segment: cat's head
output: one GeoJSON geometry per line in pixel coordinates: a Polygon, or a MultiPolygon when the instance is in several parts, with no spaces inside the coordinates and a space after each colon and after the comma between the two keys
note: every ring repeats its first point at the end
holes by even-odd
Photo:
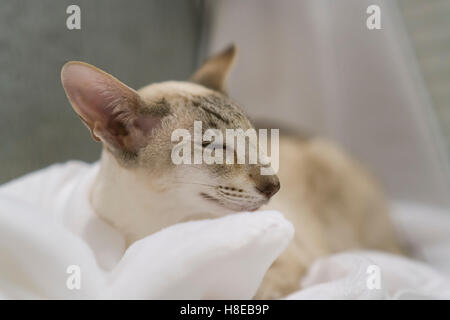
{"type": "MultiPolygon", "coordinates": [[[[201,121],[203,133],[209,128],[219,130],[225,138],[225,129],[241,129],[246,130],[253,127],[248,118],[239,106],[226,95],[224,86],[227,75],[235,57],[236,48],[232,46],[206,61],[192,77],[189,82],[180,82],[172,81],[152,84],[136,91],[127,86],[112,76],[91,65],[81,62],[68,62],[63,66],[61,75],[64,88],[71,104],[82,120],[90,130],[94,139],[103,142],[104,151],[113,157],[120,168],[135,176],[136,181],[150,192],[178,196],[178,200],[184,198],[191,211],[197,206],[199,211],[214,211],[222,213],[255,210],[268,201],[270,197],[279,190],[280,185],[276,175],[261,175],[261,164],[205,164],[174,164],[172,153],[179,141],[173,141],[172,134],[176,129],[186,129],[194,137],[194,121],[201,121]]],[[[208,143],[204,142],[190,144],[192,155],[196,150],[203,150],[208,147],[208,143]]]]}

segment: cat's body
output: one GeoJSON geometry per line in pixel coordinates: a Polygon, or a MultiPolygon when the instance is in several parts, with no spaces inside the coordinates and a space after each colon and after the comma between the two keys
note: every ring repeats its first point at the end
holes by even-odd
{"type": "Polygon", "coordinates": [[[374,179],[357,163],[331,142],[318,138],[302,139],[291,136],[285,136],[280,139],[280,169],[278,173],[282,186],[280,190],[263,209],[273,209],[281,211],[287,219],[293,223],[295,230],[294,239],[286,250],[269,269],[257,294],[256,298],[279,298],[300,288],[300,280],[306,270],[316,259],[339,251],[365,248],[400,253],[401,251],[394,234],[388,214],[388,209],[383,195],[374,179]]]}
{"type": "MultiPolygon", "coordinates": [[[[293,242],[269,270],[257,294],[256,298],[277,298],[298,289],[301,277],[309,265],[317,258],[341,250],[356,248],[373,248],[394,251],[399,250],[389,222],[383,196],[367,173],[330,143],[318,139],[306,140],[282,136],[280,143],[280,177],[282,189],[276,175],[260,175],[261,164],[205,164],[175,165],[170,157],[174,146],[170,136],[175,129],[184,128],[192,132],[194,121],[203,121],[204,129],[212,128],[222,132],[229,128],[250,129],[252,125],[239,106],[224,93],[224,81],[236,53],[233,47],[206,62],[189,82],[169,82],[153,84],[136,92],[102,71],[84,63],[70,62],[62,68],[62,81],[68,97],[74,108],[91,131],[94,138],[102,141],[104,146],[98,174],[91,195],[91,202],[96,213],[124,234],[129,244],[170,225],[196,219],[213,218],[240,211],[254,211],[264,205],[275,195],[267,207],[281,211],[294,225],[296,232],[293,242]]],[[[194,143],[192,147],[203,150],[209,146],[194,143]]]]}

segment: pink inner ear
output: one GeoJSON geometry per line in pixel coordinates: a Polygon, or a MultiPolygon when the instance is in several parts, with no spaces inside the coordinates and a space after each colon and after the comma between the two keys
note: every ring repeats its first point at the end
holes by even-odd
{"type": "Polygon", "coordinates": [[[69,62],[63,68],[61,74],[62,82],[67,95],[75,110],[92,131],[93,136],[99,138],[113,148],[129,151],[136,151],[148,143],[148,136],[152,129],[160,125],[160,118],[152,115],[138,115],[138,111],[141,101],[137,92],[128,87],[112,76],[90,65],[79,62],[69,62]]]}
{"type": "Polygon", "coordinates": [[[95,124],[98,123],[105,127],[109,124],[114,112],[132,112],[131,108],[136,106],[125,106],[124,103],[130,103],[137,102],[137,94],[131,89],[122,84],[116,79],[105,73],[91,66],[81,63],[70,63],[64,66],[61,76],[63,85],[70,100],[75,110],[86,122],[91,129],[94,129],[95,124]],[[115,108],[120,108],[123,110],[115,110],[115,108]]]}

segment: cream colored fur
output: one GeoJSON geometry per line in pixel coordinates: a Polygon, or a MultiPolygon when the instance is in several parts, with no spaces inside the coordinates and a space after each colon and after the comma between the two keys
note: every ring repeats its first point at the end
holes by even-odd
{"type": "Polygon", "coordinates": [[[300,281],[306,270],[317,258],[344,250],[366,248],[400,253],[401,251],[389,219],[387,207],[383,194],[374,179],[364,169],[330,141],[318,138],[303,140],[293,137],[283,137],[280,142],[280,169],[278,173],[282,186],[280,190],[263,209],[273,209],[281,211],[294,225],[295,229],[294,239],[286,250],[275,262],[268,271],[256,297],[262,299],[282,297],[300,288],[300,281]]]}
{"type": "Polygon", "coordinates": [[[400,252],[391,227],[384,198],[379,188],[369,174],[332,143],[319,139],[302,140],[298,138],[282,136],[280,142],[280,170],[278,175],[264,176],[259,174],[261,165],[174,165],[169,155],[174,145],[170,139],[173,130],[179,128],[192,129],[194,120],[200,120],[209,125],[223,131],[227,128],[241,128],[245,130],[252,126],[240,107],[225,94],[225,80],[235,55],[236,48],[232,47],[208,61],[195,73],[190,82],[166,82],[150,85],[136,92],[101,70],[82,62],[70,62],[62,68],[62,81],[69,100],[96,140],[100,140],[104,145],[100,163],[100,170],[93,187],[90,200],[96,213],[124,234],[128,244],[176,223],[198,219],[214,218],[240,211],[253,211],[261,207],[279,210],[295,225],[295,237],[289,247],[275,262],[268,271],[255,298],[278,298],[298,289],[304,272],[317,258],[342,250],[358,248],[370,248],[400,252]],[[266,207],[268,200],[279,188],[281,180],[281,189],[266,207]]]}

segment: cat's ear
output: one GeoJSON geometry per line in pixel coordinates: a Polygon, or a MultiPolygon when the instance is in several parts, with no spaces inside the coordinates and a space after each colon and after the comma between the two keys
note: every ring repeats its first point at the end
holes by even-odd
{"type": "Polygon", "coordinates": [[[223,51],[208,59],[194,74],[189,81],[200,84],[208,88],[218,91],[222,92],[226,92],[226,80],[233,62],[234,62],[237,51],[236,45],[232,44],[223,51]]]}
{"type": "Polygon", "coordinates": [[[139,149],[147,144],[148,135],[153,128],[160,125],[160,119],[147,114],[138,114],[142,103],[138,93],[107,73],[87,63],[72,61],[63,66],[61,72],[61,80],[67,96],[74,109],[90,130],[94,139],[99,140],[114,150],[136,153],[139,149]]]}

